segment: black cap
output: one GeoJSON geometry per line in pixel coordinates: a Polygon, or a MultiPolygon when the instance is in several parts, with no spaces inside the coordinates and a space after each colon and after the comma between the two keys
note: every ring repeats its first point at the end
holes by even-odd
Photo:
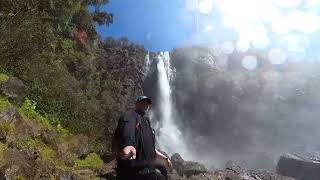
{"type": "Polygon", "coordinates": [[[136,100],[136,102],[148,101],[149,104],[152,104],[152,102],[150,98],[146,96],[139,96],[136,100]]]}

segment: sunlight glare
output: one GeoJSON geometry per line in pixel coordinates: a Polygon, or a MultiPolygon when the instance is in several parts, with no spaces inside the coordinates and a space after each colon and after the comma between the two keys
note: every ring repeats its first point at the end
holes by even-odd
{"type": "MultiPolygon", "coordinates": [[[[226,28],[233,29],[238,35],[236,40],[237,44],[236,47],[240,52],[244,52],[251,48],[251,47],[259,49],[265,49],[272,46],[272,36],[283,36],[294,32],[302,34],[303,36],[307,36],[320,30],[320,16],[318,12],[310,11],[307,7],[314,5],[320,6],[320,1],[316,0],[238,0],[198,0],[198,6],[199,12],[203,14],[209,14],[215,9],[221,12],[223,25],[226,28]]],[[[205,22],[209,24],[213,22],[205,22]]],[[[285,46],[280,48],[286,48],[285,46]]]]}
{"type": "Polygon", "coordinates": [[[198,9],[199,7],[199,12],[204,14],[208,14],[211,13],[212,10],[214,6],[213,0],[200,0],[199,2],[198,9]]]}
{"type": "Polygon", "coordinates": [[[255,56],[251,55],[249,55],[245,56],[242,60],[242,65],[245,69],[249,70],[253,70],[256,69],[258,64],[257,59],[255,56]]]}
{"type": "Polygon", "coordinates": [[[287,61],[287,56],[282,50],[278,49],[271,49],[268,54],[268,57],[271,63],[271,64],[278,65],[285,63],[286,59],[287,61]]]}

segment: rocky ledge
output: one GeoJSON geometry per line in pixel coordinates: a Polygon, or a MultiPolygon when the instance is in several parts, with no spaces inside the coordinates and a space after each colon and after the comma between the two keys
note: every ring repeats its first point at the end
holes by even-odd
{"type": "Polygon", "coordinates": [[[312,154],[291,154],[286,154],[281,156],[277,166],[277,173],[280,174],[288,176],[293,177],[300,180],[316,180],[320,179],[320,159],[319,152],[317,155],[316,153],[312,154]]]}
{"type": "MultiPolygon", "coordinates": [[[[246,169],[239,166],[235,163],[231,161],[227,163],[225,169],[223,170],[212,171],[208,171],[205,166],[199,163],[190,161],[185,161],[180,155],[176,153],[176,154],[172,155],[171,160],[172,160],[173,168],[169,172],[169,180],[294,180],[294,178],[284,176],[280,175],[270,172],[260,170],[260,171],[246,169]]],[[[115,166],[115,162],[113,161],[107,165],[110,168],[105,168],[111,170],[102,178],[109,180],[116,179],[112,166],[115,166]]]]}
{"type": "Polygon", "coordinates": [[[189,161],[184,161],[179,154],[175,154],[171,157],[173,165],[173,169],[169,175],[171,180],[294,180],[294,178],[287,177],[275,174],[270,172],[264,171],[258,171],[248,170],[243,168],[239,166],[235,163],[230,161],[226,164],[226,168],[223,170],[218,170],[214,172],[206,170],[204,166],[198,163],[189,161]]]}

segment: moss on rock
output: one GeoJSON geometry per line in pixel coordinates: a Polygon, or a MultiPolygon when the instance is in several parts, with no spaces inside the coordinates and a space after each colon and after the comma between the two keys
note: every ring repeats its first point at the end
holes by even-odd
{"type": "Polygon", "coordinates": [[[8,75],[1,73],[0,74],[0,84],[2,84],[8,81],[10,77],[8,75]]]}
{"type": "Polygon", "coordinates": [[[8,141],[10,141],[14,139],[16,130],[14,125],[13,123],[5,122],[1,122],[0,125],[0,142],[4,143],[8,141]]]}
{"type": "Polygon", "coordinates": [[[10,107],[11,107],[11,105],[9,101],[8,100],[4,98],[0,98],[0,112],[2,112],[6,110],[10,107]]]}
{"type": "Polygon", "coordinates": [[[102,168],[103,166],[103,162],[99,156],[100,155],[94,154],[96,153],[92,153],[90,154],[84,159],[83,160],[77,159],[75,163],[75,168],[79,169],[84,168],[88,168],[98,170],[102,168]]]}
{"type": "MultiPolygon", "coordinates": [[[[95,178],[95,173],[103,168],[103,162],[100,157],[100,156],[94,153],[88,154],[92,151],[89,145],[89,137],[82,135],[74,135],[60,125],[59,121],[55,124],[50,124],[53,122],[42,116],[36,111],[36,103],[30,100],[26,99],[21,105],[18,111],[14,111],[14,120],[10,121],[0,121],[0,130],[7,138],[7,140],[0,144],[0,167],[5,167],[4,171],[11,172],[7,175],[12,179],[37,179],[39,176],[53,179],[57,179],[58,175],[63,172],[68,172],[73,177],[86,177],[95,178]],[[81,174],[83,172],[91,172],[84,175],[81,174]],[[75,174],[75,172],[81,172],[81,173],[75,174]],[[86,157],[85,160],[81,158],[86,157]]],[[[15,107],[15,105],[11,105],[5,98],[0,99],[2,102],[2,107],[15,107]]]]}
{"type": "MultiPolygon", "coordinates": [[[[0,143],[0,160],[3,160],[4,156],[4,151],[6,150],[7,146],[6,144],[0,143]]],[[[1,166],[1,162],[0,164],[1,166]]]]}

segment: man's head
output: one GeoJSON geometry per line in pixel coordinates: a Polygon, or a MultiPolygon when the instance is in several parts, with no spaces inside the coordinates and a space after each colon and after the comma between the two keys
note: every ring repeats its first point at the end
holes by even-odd
{"type": "Polygon", "coordinates": [[[136,100],[136,110],[140,111],[141,112],[145,113],[149,110],[150,106],[152,103],[150,99],[151,98],[149,98],[146,96],[139,96],[136,100]]]}

